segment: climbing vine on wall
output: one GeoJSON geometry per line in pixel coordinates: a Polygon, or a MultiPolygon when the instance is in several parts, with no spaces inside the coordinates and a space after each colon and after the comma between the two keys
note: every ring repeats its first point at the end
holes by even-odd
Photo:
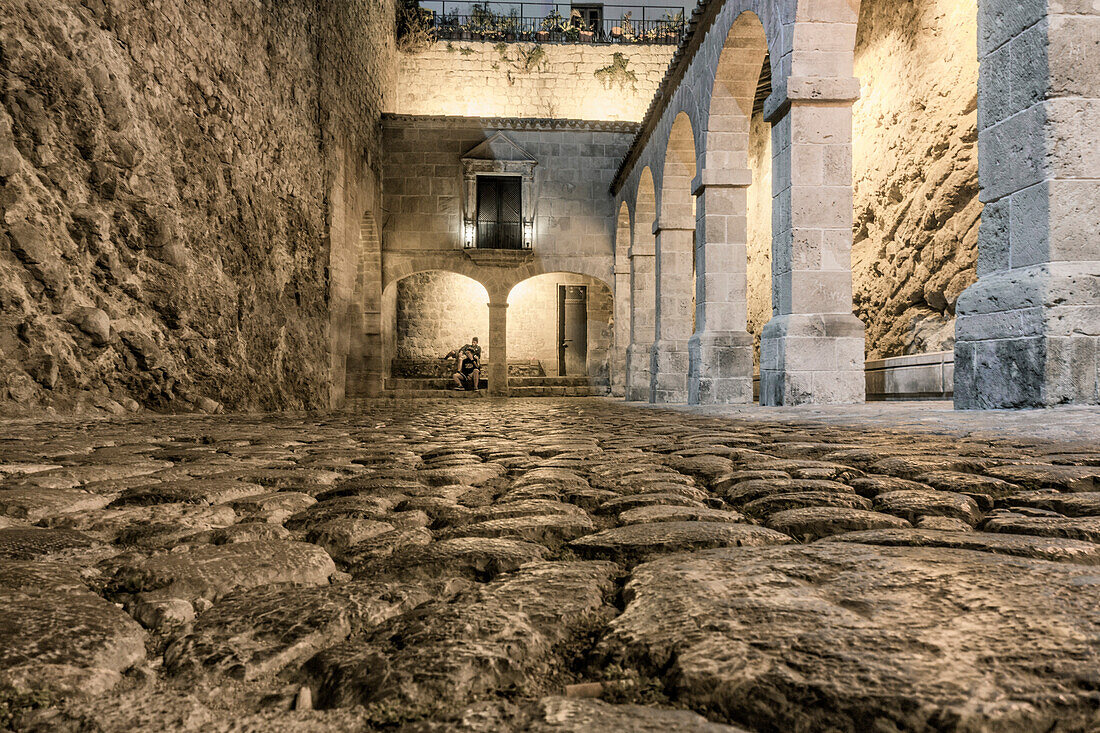
{"type": "MultiPolygon", "coordinates": [[[[508,44],[498,43],[494,47],[503,61],[508,63],[511,68],[505,72],[509,85],[514,85],[515,81],[514,71],[520,73],[532,73],[540,70],[546,60],[546,49],[541,45],[537,44],[529,47],[515,46],[516,57],[512,58],[511,51],[512,47],[508,44]]],[[[492,68],[499,68],[495,62],[492,68]]]]}
{"type": "Polygon", "coordinates": [[[629,61],[622,52],[615,52],[612,57],[612,63],[593,72],[595,77],[603,83],[609,90],[613,84],[617,84],[622,89],[629,83],[633,89],[637,79],[635,72],[628,69],[629,61]]]}

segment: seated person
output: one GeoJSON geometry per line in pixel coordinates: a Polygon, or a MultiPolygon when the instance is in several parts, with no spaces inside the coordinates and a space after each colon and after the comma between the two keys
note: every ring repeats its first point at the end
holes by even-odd
{"type": "Polygon", "coordinates": [[[455,385],[454,389],[458,391],[469,390],[478,391],[480,382],[480,358],[466,346],[461,349],[447,353],[444,359],[455,357],[457,359],[456,370],[453,375],[455,385]]]}

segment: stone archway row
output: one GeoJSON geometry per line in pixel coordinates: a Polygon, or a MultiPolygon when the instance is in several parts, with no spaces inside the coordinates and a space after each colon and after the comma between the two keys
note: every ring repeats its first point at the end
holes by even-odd
{"type": "MultiPolygon", "coordinates": [[[[751,182],[747,156],[751,97],[765,51],[771,61],[772,91],[763,108],[772,133],[772,318],[761,335],[760,399],[766,405],[863,402],[864,326],[852,313],[852,105],[860,91],[852,70],[859,0],[710,0],[695,11],[689,37],[679,49],[611,189],[632,217],[616,248],[630,263],[631,323],[624,390],[627,399],[660,402],[727,403],[752,401],[752,351],[746,328],[746,189],[751,182]],[[685,309],[694,279],[694,329],[685,337],[685,309]],[[694,237],[694,268],[687,275],[683,251],[694,237]]],[[[1093,72],[1100,57],[1100,11],[1080,5],[1024,0],[1012,14],[993,2],[979,7],[979,165],[984,211],[979,244],[979,281],[959,298],[955,363],[956,405],[968,409],[1100,402],[1100,153],[1100,89],[1093,72]]]]}

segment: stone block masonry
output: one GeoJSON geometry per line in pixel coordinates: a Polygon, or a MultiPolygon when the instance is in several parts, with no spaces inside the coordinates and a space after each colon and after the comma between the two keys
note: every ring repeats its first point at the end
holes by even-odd
{"type": "Polygon", "coordinates": [[[978,281],[959,297],[956,349],[955,402],[959,408],[1001,408],[1046,406],[1069,402],[1092,405],[1100,402],[1100,212],[1100,156],[1095,139],[1100,126],[1100,88],[1095,71],[1100,63],[1100,9],[1094,2],[1051,3],[1029,0],[1017,3],[987,2],[978,7],[978,51],[980,59],[978,114],[981,196],[986,205],[979,234],[978,281]]]}
{"type": "Polygon", "coordinates": [[[15,411],[51,407],[64,411],[94,406],[118,412],[126,407],[267,409],[323,406],[328,402],[333,334],[328,323],[362,257],[329,255],[352,230],[357,241],[363,212],[370,208],[383,92],[392,82],[392,7],[389,3],[228,0],[170,3],[25,0],[6,4],[0,19],[0,83],[6,91],[0,104],[0,403],[15,411]]]}
{"type": "Polygon", "coordinates": [[[617,45],[501,44],[455,41],[436,43],[421,53],[398,55],[395,93],[388,101],[387,111],[395,114],[482,117],[518,117],[628,121],[641,121],[676,47],[655,45],[617,45]],[[622,72],[595,73],[603,69],[614,69],[615,54],[621,54],[626,64],[622,72]]]}

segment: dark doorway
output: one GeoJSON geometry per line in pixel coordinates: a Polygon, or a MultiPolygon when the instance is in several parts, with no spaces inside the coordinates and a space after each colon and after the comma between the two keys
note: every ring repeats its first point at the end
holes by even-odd
{"type": "Polygon", "coordinates": [[[577,285],[558,285],[558,328],[559,346],[558,350],[559,376],[583,376],[587,374],[587,286],[577,285]]]}
{"type": "Polygon", "coordinates": [[[477,248],[502,249],[521,249],[523,244],[522,217],[521,178],[513,176],[477,176],[477,248]]]}

